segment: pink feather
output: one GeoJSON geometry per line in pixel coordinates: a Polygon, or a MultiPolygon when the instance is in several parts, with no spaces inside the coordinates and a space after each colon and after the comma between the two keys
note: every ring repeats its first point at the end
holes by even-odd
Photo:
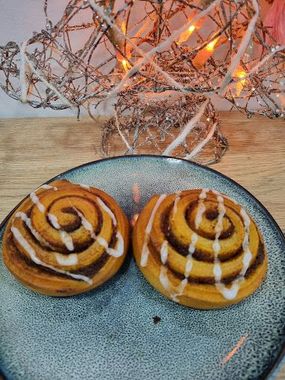
{"type": "Polygon", "coordinates": [[[282,45],[285,44],[285,0],[275,0],[274,2],[268,11],[268,12],[265,19],[264,25],[269,28],[270,33],[278,43],[282,45]]]}

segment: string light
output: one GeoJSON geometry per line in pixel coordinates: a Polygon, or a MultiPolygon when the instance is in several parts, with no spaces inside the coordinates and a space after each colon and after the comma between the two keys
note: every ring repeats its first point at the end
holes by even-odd
{"type": "Polygon", "coordinates": [[[209,52],[213,52],[216,44],[217,44],[219,38],[217,38],[215,39],[209,43],[207,44],[205,49],[209,52]]]}
{"type": "Polygon", "coordinates": [[[195,25],[190,25],[188,29],[185,32],[181,33],[181,34],[178,41],[177,42],[178,45],[180,45],[188,40],[192,34],[195,30],[196,29],[195,25]]]}
{"type": "Polygon", "coordinates": [[[121,62],[123,67],[126,72],[131,68],[131,66],[129,62],[125,59],[124,58],[121,62]]]}
{"type": "MultiPolygon", "coordinates": [[[[123,113],[136,110],[128,142],[134,152],[139,141],[142,150],[147,140],[156,150],[160,136],[167,136],[170,143],[176,134],[169,131],[173,125],[179,125],[181,130],[189,120],[197,115],[201,104],[217,93],[249,116],[255,112],[271,117],[277,117],[285,108],[284,82],[285,49],[276,45],[268,29],[257,16],[260,2],[253,0],[244,2],[228,0],[211,0],[201,9],[195,8],[192,2],[168,0],[162,2],[172,6],[153,6],[152,0],[143,0],[139,2],[123,1],[119,8],[113,5],[117,2],[88,0],[77,0],[64,9],[61,19],[51,23],[45,10],[48,29],[32,35],[24,44],[22,55],[24,64],[19,65],[20,48],[17,43],[10,42],[5,46],[0,46],[0,83],[5,92],[14,99],[24,100],[34,108],[49,107],[60,110],[68,107],[87,108],[91,117],[99,104],[116,98],[121,106],[118,110],[118,118],[125,127],[123,113]],[[169,106],[169,97],[163,96],[168,93],[177,96],[169,106]],[[145,94],[151,94],[147,103],[139,104],[145,94]],[[78,47],[78,34],[82,30],[82,46],[78,47]],[[151,106],[155,117],[149,119],[147,112],[151,106]],[[158,132],[156,138],[152,139],[153,128],[158,132]],[[179,25],[179,20],[185,20],[185,14],[189,20],[179,25]],[[259,106],[251,110],[252,101],[259,106]],[[167,109],[171,109],[170,116],[166,116],[167,109]],[[91,21],[86,21],[87,10],[91,21]],[[146,13],[150,5],[152,10],[146,13]]],[[[196,147],[187,141],[200,143],[217,121],[214,107],[210,102],[201,118],[208,121],[186,141],[189,152],[183,150],[181,145],[174,154],[188,155],[196,147]]],[[[213,136],[214,146],[227,146],[217,128],[213,136]]],[[[109,128],[113,134],[117,131],[115,123],[113,128],[109,128]]],[[[219,160],[223,148],[214,160],[219,160]]]]}
{"type": "Polygon", "coordinates": [[[206,47],[197,54],[193,61],[193,65],[198,69],[202,68],[213,54],[215,47],[219,39],[218,37],[217,37],[206,45],[206,47]]]}
{"type": "MultiPolygon", "coordinates": [[[[118,60],[121,64],[125,72],[128,72],[131,67],[131,65],[127,59],[123,58],[121,54],[118,51],[117,56],[117,58],[118,60]]],[[[121,29],[124,36],[126,36],[127,30],[127,26],[125,21],[122,21],[121,25],[121,29]]],[[[127,54],[127,58],[130,59],[131,55],[128,51],[127,54]]],[[[127,45],[125,42],[125,49],[127,52],[127,45]]]]}
{"type": "Polygon", "coordinates": [[[236,77],[240,79],[242,79],[237,82],[236,87],[236,96],[239,97],[246,83],[246,80],[244,79],[247,75],[247,73],[242,69],[238,69],[235,74],[236,77]]]}

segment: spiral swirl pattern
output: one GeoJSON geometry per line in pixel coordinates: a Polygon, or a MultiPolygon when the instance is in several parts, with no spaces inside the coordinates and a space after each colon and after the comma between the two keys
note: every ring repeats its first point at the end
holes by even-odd
{"type": "Polygon", "coordinates": [[[9,270],[22,282],[27,286],[42,293],[52,295],[68,295],[80,293],[97,287],[115,274],[122,264],[127,251],[128,243],[128,222],[123,212],[113,199],[101,190],[86,186],[73,184],[67,181],[57,181],[49,185],[43,185],[30,195],[15,212],[8,223],[4,237],[3,253],[4,261],[9,270]]]}
{"type": "Polygon", "coordinates": [[[214,190],[204,189],[181,191],[175,194],[156,196],[152,198],[143,210],[138,219],[133,232],[133,244],[135,259],[147,280],[159,291],[172,300],[191,307],[202,308],[217,308],[226,306],[240,301],[255,291],[260,284],[265,275],[267,266],[267,257],[264,247],[263,241],[255,223],[245,210],[233,200],[214,190]]]}

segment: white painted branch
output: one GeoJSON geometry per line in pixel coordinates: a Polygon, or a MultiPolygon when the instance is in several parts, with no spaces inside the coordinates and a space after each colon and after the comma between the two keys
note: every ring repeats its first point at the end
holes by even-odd
{"type": "Polygon", "coordinates": [[[154,61],[152,61],[151,57],[148,58],[145,52],[140,49],[128,36],[124,34],[120,28],[115,24],[114,24],[112,20],[105,12],[103,8],[102,8],[92,0],[89,0],[89,2],[94,11],[96,11],[102,18],[112,29],[125,38],[128,43],[132,46],[134,50],[138,52],[143,58],[139,59],[135,65],[127,72],[115,89],[110,92],[106,97],[106,102],[110,98],[116,96],[124,86],[130,77],[135,74],[144,62],[142,61],[148,62],[154,66],[156,70],[162,74],[172,86],[174,86],[184,93],[187,93],[183,86],[174,79],[160,68],[154,61]]]}
{"type": "Polygon", "coordinates": [[[64,96],[59,92],[55,86],[54,86],[45,78],[43,73],[39,70],[35,68],[32,62],[29,58],[26,53],[27,43],[27,41],[22,44],[22,54],[26,62],[30,68],[33,73],[46,85],[46,87],[53,91],[63,103],[63,104],[67,105],[72,108],[75,106],[64,96]]]}
{"type": "Polygon", "coordinates": [[[147,62],[151,63],[155,68],[158,71],[166,78],[169,83],[177,88],[184,93],[188,93],[181,84],[176,81],[169,75],[165,72],[151,59],[153,55],[157,52],[162,51],[168,47],[172,42],[178,40],[180,35],[192,25],[196,23],[200,19],[212,11],[222,0],[216,0],[207,8],[195,16],[194,16],[192,20],[183,25],[183,26],[172,33],[169,38],[163,41],[150,51],[146,53],[141,50],[138,46],[134,44],[132,40],[127,37],[113,22],[109,16],[105,13],[104,9],[94,2],[94,0],[88,0],[89,3],[93,10],[97,12],[104,20],[112,28],[118,33],[124,36],[129,43],[143,58],[137,61],[137,62],[125,75],[122,79],[120,83],[107,95],[107,99],[116,95],[117,95],[124,86],[128,79],[138,71],[141,66],[147,62]]]}
{"type": "Polygon", "coordinates": [[[238,50],[235,56],[231,59],[231,63],[229,68],[225,76],[221,85],[220,84],[220,89],[218,93],[221,97],[225,94],[226,88],[232,79],[232,76],[235,71],[239,65],[240,61],[248,46],[253,35],[255,30],[255,26],[258,19],[259,13],[259,5],[257,1],[258,0],[252,0],[255,13],[251,20],[239,46],[238,50]]]}
{"type": "Polygon", "coordinates": [[[277,48],[266,56],[259,62],[254,66],[252,68],[248,73],[248,74],[245,78],[258,71],[260,67],[261,67],[273,56],[277,53],[284,50],[285,52],[285,45],[283,45],[277,48]]]}
{"type": "Polygon", "coordinates": [[[208,134],[205,139],[198,144],[192,151],[192,152],[184,157],[185,159],[189,159],[189,160],[196,156],[203,148],[209,141],[212,137],[213,136],[216,129],[217,123],[214,123],[208,134]]]}
{"type": "Polygon", "coordinates": [[[25,55],[25,51],[27,46],[27,42],[29,41],[25,41],[25,42],[21,44],[20,49],[20,68],[19,77],[20,81],[21,95],[20,99],[22,103],[26,103],[27,102],[28,84],[28,80],[26,74],[27,65],[25,55]]]}
{"type": "Polygon", "coordinates": [[[120,126],[117,113],[115,110],[115,124],[119,134],[121,138],[125,144],[127,146],[128,150],[132,152],[132,147],[131,147],[123,134],[120,129],[120,126]]]}
{"type": "Polygon", "coordinates": [[[186,125],[182,131],[172,143],[166,148],[162,154],[165,155],[170,155],[176,147],[178,147],[184,141],[187,136],[196,125],[203,115],[204,112],[209,102],[208,98],[201,106],[199,110],[196,114],[186,125]]]}
{"type": "Polygon", "coordinates": [[[256,73],[269,59],[277,53],[281,51],[285,50],[285,45],[282,45],[282,46],[278,48],[266,56],[254,66],[249,71],[249,72],[245,74],[242,78],[238,78],[227,86],[227,90],[237,85],[237,83],[244,81],[248,78],[250,78],[252,74],[256,73]]]}
{"type": "Polygon", "coordinates": [[[164,102],[168,104],[173,103],[179,100],[180,98],[186,96],[180,91],[170,90],[166,90],[166,91],[154,93],[155,92],[143,92],[138,94],[138,97],[141,102],[145,103],[149,102],[154,103],[159,103],[164,102]]]}

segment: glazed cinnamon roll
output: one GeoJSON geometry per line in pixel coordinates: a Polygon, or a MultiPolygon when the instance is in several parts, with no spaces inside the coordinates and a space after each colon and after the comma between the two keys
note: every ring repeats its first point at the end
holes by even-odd
{"type": "Polygon", "coordinates": [[[12,274],[26,286],[43,294],[55,296],[68,296],[84,292],[97,287],[109,279],[119,270],[127,253],[129,234],[128,220],[114,199],[101,190],[84,185],[76,185],[64,180],[42,186],[30,194],[14,213],[7,224],[3,240],[3,256],[4,262],[12,274]]]}
{"type": "Polygon", "coordinates": [[[244,208],[231,199],[214,190],[202,189],[185,191],[174,194],[155,196],[150,200],[141,213],[135,225],[133,233],[133,249],[136,262],[145,277],[155,289],[174,301],[190,307],[203,309],[220,308],[240,301],[251,294],[258,288],[266,274],[267,266],[267,256],[261,235],[255,223],[244,208]]]}

